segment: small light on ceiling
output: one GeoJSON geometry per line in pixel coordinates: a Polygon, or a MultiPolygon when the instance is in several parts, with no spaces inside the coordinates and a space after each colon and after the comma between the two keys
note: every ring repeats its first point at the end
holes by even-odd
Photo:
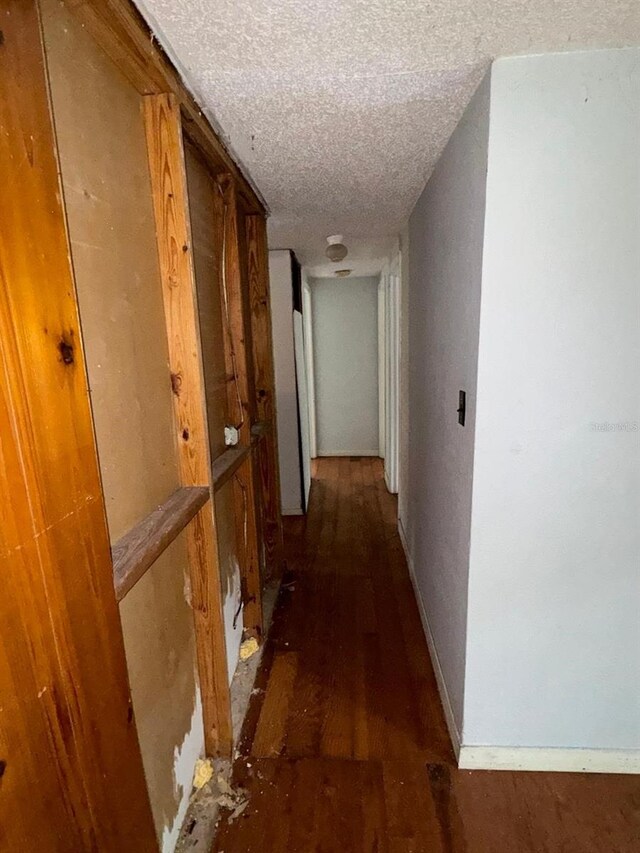
{"type": "Polygon", "coordinates": [[[352,269],[341,269],[335,271],[335,275],[338,277],[346,277],[350,275],[352,271],[352,269]]]}
{"type": "Polygon", "coordinates": [[[343,235],[333,235],[326,238],[329,245],[325,251],[327,257],[333,262],[338,262],[344,259],[348,253],[348,248],[342,243],[343,235]]]}

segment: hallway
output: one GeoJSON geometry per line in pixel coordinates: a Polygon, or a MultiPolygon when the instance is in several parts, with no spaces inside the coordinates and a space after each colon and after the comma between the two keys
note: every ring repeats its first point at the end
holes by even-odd
{"type": "Polygon", "coordinates": [[[230,825],[223,814],[214,851],[218,853],[341,851],[413,853],[633,853],[640,840],[640,784],[635,776],[457,771],[424,636],[396,526],[396,499],[386,492],[379,459],[324,458],[317,461],[308,517],[286,520],[289,575],[285,579],[235,764],[233,782],[249,791],[249,808],[230,825]]]}

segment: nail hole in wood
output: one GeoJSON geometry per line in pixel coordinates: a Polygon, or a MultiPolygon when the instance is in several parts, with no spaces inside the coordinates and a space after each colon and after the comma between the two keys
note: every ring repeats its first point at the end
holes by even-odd
{"type": "Polygon", "coordinates": [[[73,346],[63,337],[58,344],[58,349],[60,353],[63,363],[67,365],[70,365],[74,363],[74,355],[73,346]]]}
{"type": "Polygon", "coordinates": [[[180,396],[182,378],[179,374],[171,373],[171,383],[172,391],[175,396],[180,396]]]}

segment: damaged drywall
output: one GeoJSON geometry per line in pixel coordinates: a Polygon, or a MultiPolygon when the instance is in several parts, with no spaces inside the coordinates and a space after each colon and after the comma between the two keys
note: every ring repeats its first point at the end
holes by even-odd
{"type": "Polygon", "coordinates": [[[184,599],[184,575],[187,569],[186,542],[181,534],[121,602],[120,608],[135,717],[156,830],[165,853],[173,850],[188,805],[194,766],[204,750],[204,733],[197,670],[192,610],[184,599]]]}
{"type": "Polygon", "coordinates": [[[242,640],[243,618],[239,559],[238,561],[233,499],[233,484],[230,480],[216,494],[215,503],[218,537],[218,544],[223,602],[223,613],[225,632],[229,682],[231,682],[238,662],[240,646],[242,640]]]}

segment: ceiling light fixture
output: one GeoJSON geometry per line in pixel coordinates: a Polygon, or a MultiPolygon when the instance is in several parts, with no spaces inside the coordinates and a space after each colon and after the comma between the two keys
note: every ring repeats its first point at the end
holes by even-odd
{"type": "Polygon", "coordinates": [[[344,259],[348,253],[348,248],[342,243],[343,235],[334,235],[327,237],[328,246],[325,251],[327,257],[333,262],[338,262],[344,259]]]}
{"type": "Polygon", "coordinates": [[[341,269],[335,271],[335,275],[338,277],[346,277],[350,275],[352,271],[352,269],[341,269]]]}

